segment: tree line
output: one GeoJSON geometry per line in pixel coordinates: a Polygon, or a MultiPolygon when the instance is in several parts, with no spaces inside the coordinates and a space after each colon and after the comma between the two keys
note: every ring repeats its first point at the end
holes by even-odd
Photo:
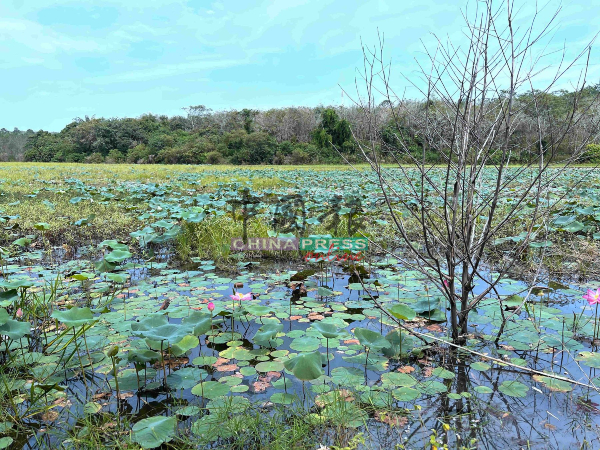
{"type": "MultiPolygon", "coordinates": [[[[397,162],[400,154],[403,162],[410,163],[413,157],[434,163],[442,160],[445,149],[434,147],[427,142],[425,130],[445,116],[443,103],[432,99],[427,102],[398,99],[396,104],[386,101],[374,108],[376,114],[366,115],[360,106],[342,107],[289,107],[262,111],[250,109],[223,111],[214,111],[202,105],[185,107],[186,115],[171,116],[147,114],[136,118],[77,118],[58,133],[43,131],[0,130],[0,159],[42,162],[202,164],[230,163],[240,165],[265,164],[324,164],[359,160],[357,142],[374,142],[390,162],[397,162]],[[410,111],[405,116],[397,111],[410,111]]],[[[544,144],[544,136],[540,136],[537,125],[540,116],[549,124],[574,119],[566,116],[575,97],[573,92],[563,90],[551,93],[532,91],[517,96],[515,110],[527,119],[513,135],[514,163],[527,162],[531,148],[544,144]]],[[[565,140],[562,148],[555,149],[552,156],[558,160],[569,155],[569,147],[581,132],[597,125],[600,114],[598,98],[599,84],[587,88],[578,98],[580,108],[590,110],[589,119],[572,127],[570,139],[565,140]]],[[[600,159],[600,147],[591,144],[588,160],[600,159]]]]}

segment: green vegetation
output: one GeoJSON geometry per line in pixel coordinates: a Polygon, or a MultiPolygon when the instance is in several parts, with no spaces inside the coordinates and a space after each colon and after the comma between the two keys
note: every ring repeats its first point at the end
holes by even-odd
{"type": "MultiPolygon", "coordinates": [[[[411,157],[422,158],[424,149],[426,161],[433,163],[444,161],[444,148],[431,147],[424,139],[425,131],[420,128],[427,115],[445,115],[445,106],[440,102],[431,101],[428,105],[415,101],[401,114],[387,101],[376,107],[379,126],[374,135],[363,113],[356,107],[283,108],[260,111],[250,109],[214,112],[202,105],[186,108],[188,115],[171,117],[152,115],[123,119],[85,118],[75,120],[58,133],[0,130],[0,159],[39,162],[135,163],[178,164],[216,164],[229,163],[237,165],[276,164],[327,164],[344,162],[344,158],[354,162],[360,161],[356,145],[374,139],[385,161],[411,163],[411,157]],[[408,151],[406,155],[398,156],[399,147],[408,151]]],[[[516,96],[515,106],[525,117],[524,124],[514,131],[514,163],[528,162],[539,146],[540,134],[535,129],[536,115],[542,115],[545,123],[566,122],[575,93],[562,90],[553,93],[529,92],[516,96]]],[[[577,124],[562,145],[552,151],[556,163],[569,157],[579,135],[588,132],[595,120],[577,124]]],[[[599,85],[578,90],[577,112],[592,110],[600,91],[599,85]]],[[[587,162],[595,162],[592,147],[587,162]]],[[[503,98],[488,100],[500,104],[503,98]]],[[[542,146],[549,139],[542,136],[542,146]]]]}
{"type": "MultiPolygon", "coordinates": [[[[446,443],[452,448],[475,448],[489,444],[509,448],[544,422],[549,425],[534,441],[565,448],[585,440],[595,447],[600,441],[594,404],[600,402],[594,371],[600,364],[594,337],[598,335],[597,315],[580,296],[600,285],[597,267],[600,237],[600,177],[592,168],[577,168],[563,173],[547,195],[558,196],[570,190],[524,255],[516,274],[501,280],[498,296],[487,297],[470,316],[469,337],[462,351],[451,353],[446,301],[432,280],[385,254],[397,244],[373,173],[340,167],[131,166],[52,164],[5,164],[0,167],[3,223],[0,292],[0,446],[51,448],[319,448],[419,448],[446,443]],[[229,239],[244,235],[244,222],[249,237],[317,235],[368,235],[372,243],[364,261],[357,264],[307,263],[298,252],[230,252],[229,239]],[[534,278],[532,270],[544,255],[543,273],[534,278]],[[544,411],[528,406],[546,401],[544,411]],[[510,424],[500,418],[512,416],[510,424]]],[[[523,228],[518,217],[507,226],[487,256],[490,268],[520,239],[523,228]]],[[[398,198],[390,199],[400,213],[404,207],[398,198]]],[[[443,169],[431,169],[431,177],[443,177],[443,169]]],[[[400,180],[393,190],[403,194],[405,187],[400,180]]],[[[527,215],[531,206],[523,203],[519,214],[527,215]]],[[[511,204],[509,188],[501,203],[511,204]]]]}
{"type": "Polygon", "coordinates": [[[354,151],[349,121],[340,118],[333,108],[292,108],[262,112],[251,110],[212,113],[203,106],[188,107],[188,117],[173,117],[146,115],[136,119],[101,119],[91,118],[79,119],[68,125],[59,133],[38,132],[30,136],[24,147],[23,160],[37,162],[138,163],[187,164],[219,164],[225,162],[239,165],[274,164],[304,164],[308,162],[327,163],[343,161],[331,144],[350,156],[354,151]],[[298,123],[290,123],[290,120],[297,120],[302,116],[298,123]]]}

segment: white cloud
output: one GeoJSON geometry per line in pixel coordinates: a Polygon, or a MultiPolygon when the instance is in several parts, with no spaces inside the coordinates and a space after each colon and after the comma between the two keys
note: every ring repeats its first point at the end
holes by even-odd
{"type": "Polygon", "coordinates": [[[192,73],[200,73],[216,69],[236,66],[246,64],[248,60],[224,59],[216,59],[212,60],[204,60],[174,64],[165,64],[148,67],[144,69],[119,73],[110,75],[94,77],[90,77],[83,80],[84,83],[97,84],[112,84],[116,83],[145,81],[164,78],[192,73]]]}
{"type": "Polygon", "coordinates": [[[0,18],[0,42],[6,42],[14,46],[28,49],[34,52],[49,54],[61,52],[102,52],[110,51],[110,47],[106,42],[102,42],[82,36],[74,36],[58,33],[33,21],[23,19],[11,18],[0,18]]]}

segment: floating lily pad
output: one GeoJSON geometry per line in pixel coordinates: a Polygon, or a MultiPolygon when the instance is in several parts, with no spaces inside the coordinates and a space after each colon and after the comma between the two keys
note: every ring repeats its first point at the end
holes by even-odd
{"type": "Polygon", "coordinates": [[[477,371],[485,371],[490,369],[491,367],[490,365],[482,362],[475,362],[470,364],[470,368],[477,371]]]}
{"type": "Polygon", "coordinates": [[[132,439],[144,448],[155,448],[171,440],[175,434],[177,423],[175,417],[156,416],[150,418],[144,419],[136,423],[132,429],[132,439]]]}
{"type": "Polygon", "coordinates": [[[256,371],[263,372],[278,372],[283,370],[284,369],[284,365],[282,362],[278,361],[264,361],[266,362],[261,362],[256,365],[255,367],[256,371]]]}
{"type": "Polygon", "coordinates": [[[408,402],[417,399],[422,394],[418,390],[408,387],[400,387],[392,391],[392,394],[395,399],[399,401],[408,402]]]}
{"type": "Polygon", "coordinates": [[[526,397],[529,388],[525,385],[517,381],[505,381],[498,387],[499,391],[508,396],[513,397],[519,397],[521,398],[526,397]]]}
{"type": "Polygon", "coordinates": [[[210,399],[213,399],[222,396],[226,395],[230,392],[230,387],[226,384],[214,381],[209,381],[198,384],[191,390],[192,394],[210,399]]]}

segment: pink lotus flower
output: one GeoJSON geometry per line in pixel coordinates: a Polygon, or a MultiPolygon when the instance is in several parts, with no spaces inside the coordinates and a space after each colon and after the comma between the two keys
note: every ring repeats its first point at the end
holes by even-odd
{"type": "Polygon", "coordinates": [[[252,297],[252,293],[244,294],[237,292],[239,293],[233,294],[235,295],[230,295],[230,297],[232,300],[236,300],[240,301],[245,300],[250,300],[254,297],[252,297]]]}
{"type": "Polygon", "coordinates": [[[214,311],[215,307],[214,303],[210,302],[207,306],[208,310],[212,313],[214,311]]]}
{"type": "Polygon", "coordinates": [[[590,306],[596,304],[600,304],[600,287],[596,290],[598,291],[588,290],[586,295],[583,296],[584,299],[587,300],[590,306]]]}
{"type": "Polygon", "coordinates": [[[23,312],[21,308],[18,308],[16,312],[16,317],[21,318],[22,318],[23,314],[23,312]]]}

